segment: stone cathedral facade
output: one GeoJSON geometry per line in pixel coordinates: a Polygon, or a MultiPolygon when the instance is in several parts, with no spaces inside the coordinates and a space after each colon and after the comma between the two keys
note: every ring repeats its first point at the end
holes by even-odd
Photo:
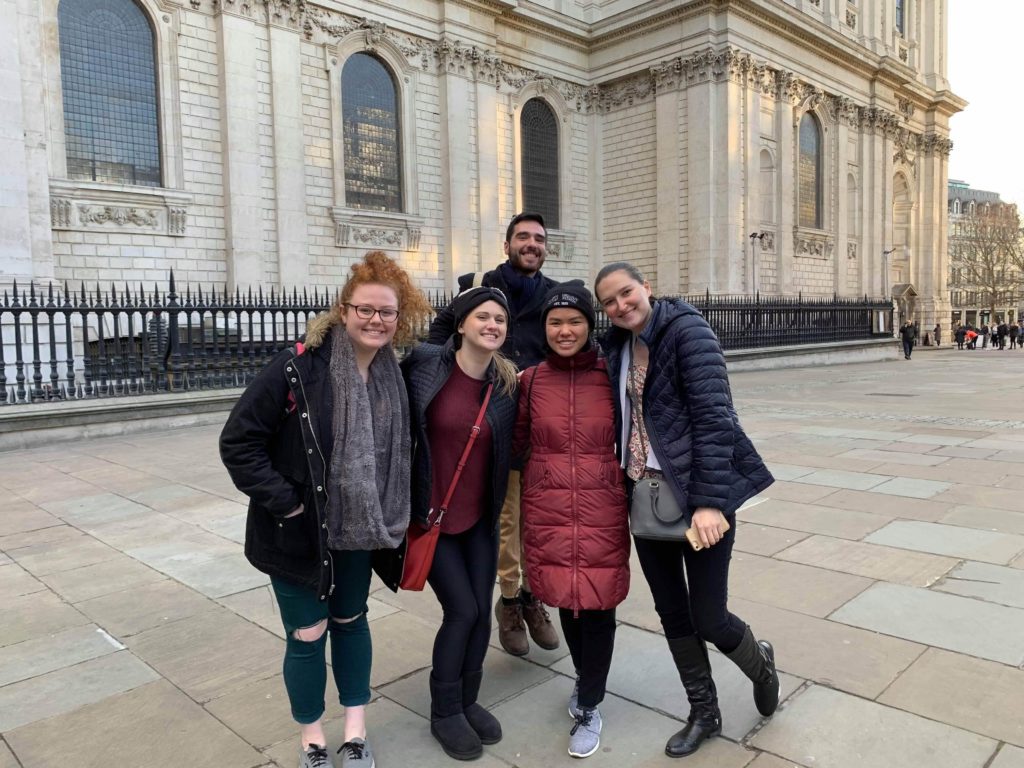
{"type": "Polygon", "coordinates": [[[965,106],[946,82],[946,0],[407,0],[403,3],[314,0],[0,0],[0,105],[0,263],[4,280],[153,284],[173,269],[179,282],[247,287],[336,285],[363,251],[380,248],[400,259],[425,288],[451,288],[456,275],[499,263],[505,222],[519,209],[540,209],[550,224],[549,274],[590,279],[603,262],[628,259],[643,267],[660,293],[881,294],[897,285],[913,287],[923,328],[948,315],[946,201],[949,117],[965,106]]]}

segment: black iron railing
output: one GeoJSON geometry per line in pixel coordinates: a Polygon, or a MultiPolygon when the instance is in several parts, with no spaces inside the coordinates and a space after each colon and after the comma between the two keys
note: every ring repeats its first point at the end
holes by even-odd
{"type": "MultiPolygon", "coordinates": [[[[0,308],[0,405],[72,400],[154,393],[232,388],[246,385],[271,357],[303,333],[308,320],[331,305],[337,289],[323,287],[300,291],[212,291],[189,287],[178,293],[172,272],[166,291],[131,286],[69,290],[51,284],[42,289],[34,283],[4,291],[0,308]]],[[[874,299],[724,296],[708,294],[684,297],[704,314],[727,350],[860,340],[891,335],[891,304],[874,299]]],[[[436,293],[428,297],[437,309],[449,302],[450,294],[436,293]]],[[[599,314],[598,331],[608,328],[608,318],[599,314]]]]}

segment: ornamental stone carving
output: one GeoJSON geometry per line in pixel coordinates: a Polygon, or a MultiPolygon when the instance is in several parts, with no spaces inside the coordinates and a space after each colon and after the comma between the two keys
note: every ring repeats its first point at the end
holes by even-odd
{"type": "Polygon", "coordinates": [[[857,14],[850,10],[847,10],[845,14],[845,21],[847,26],[852,29],[856,29],[857,19],[857,14]]]}
{"type": "Polygon", "coordinates": [[[289,29],[300,29],[303,25],[306,5],[305,0],[263,0],[266,10],[268,24],[285,27],[289,29]]]}
{"type": "Polygon", "coordinates": [[[109,222],[121,227],[132,225],[136,227],[151,229],[157,228],[159,224],[157,212],[151,209],[132,208],[116,206],[104,206],[78,205],[78,219],[80,223],[102,225],[109,222]]]}
{"type": "Polygon", "coordinates": [[[847,242],[847,255],[848,259],[853,260],[857,258],[858,254],[858,244],[855,242],[847,242]]]}
{"type": "Polygon", "coordinates": [[[125,187],[109,184],[50,179],[51,227],[56,230],[65,230],[89,232],[119,232],[169,235],[180,237],[186,234],[187,212],[192,200],[191,195],[172,190],[125,187]]]}
{"type": "Polygon", "coordinates": [[[762,252],[771,253],[775,252],[775,233],[771,231],[763,231],[760,238],[761,248],[762,252]]]}
{"type": "Polygon", "coordinates": [[[369,213],[353,209],[333,208],[331,213],[335,223],[335,244],[340,247],[374,248],[383,250],[406,251],[417,250],[420,244],[421,230],[421,222],[401,214],[369,213]]]}
{"type": "Polygon", "coordinates": [[[65,229],[69,227],[71,223],[72,205],[71,201],[65,198],[51,197],[51,226],[56,229],[65,229]]]}
{"type": "Polygon", "coordinates": [[[927,133],[922,136],[920,140],[920,147],[922,154],[929,156],[937,153],[945,156],[949,155],[953,147],[953,142],[947,138],[934,133],[927,133]]]}
{"type": "Polygon", "coordinates": [[[808,232],[798,228],[795,233],[794,252],[796,257],[814,258],[826,260],[832,257],[834,241],[830,235],[822,232],[808,232]]]}

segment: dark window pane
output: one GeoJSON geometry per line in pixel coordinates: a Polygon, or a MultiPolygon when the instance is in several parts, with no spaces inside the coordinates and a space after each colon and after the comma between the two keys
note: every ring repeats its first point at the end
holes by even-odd
{"type": "Polygon", "coordinates": [[[549,229],[559,229],[559,178],[558,129],[556,117],[548,105],[540,99],[531,99],[525,104],[521,113],[521,156],[523,207],[525,211],[540,213],[549,229]]]}
{"type": "Polygon", "coordinates": [[[822,225],[821,218],[821,139],[819,126],[815,117],[808,112],[801,120],[799,131],[798,194],[799,226],[820,229],[822,225]]]}
{"type": "Polygon", "coordinates": [[[905,35],[905,0],[896,0],[896,27],[901,35],[905,35]]]}
{"type": "Polygon", "coordinates": [[[161,185],[161,169],[157,112],[157,97],[153,31],[145,14],[132,0],[61,0],[58,12],[63,99],[68,171],[68,178],[151,186],[161,185]]]}
{"type": "Polygon", "coordinates": [[[397,104],[397,89],[390,71],[376,58],[368,54],[356,53],[347,60],[342,71],[343,131],[346,204],[354,208],[398,212],[402,210],[401,169],[401,151],[399,139],[399,118],[397,104]]]}

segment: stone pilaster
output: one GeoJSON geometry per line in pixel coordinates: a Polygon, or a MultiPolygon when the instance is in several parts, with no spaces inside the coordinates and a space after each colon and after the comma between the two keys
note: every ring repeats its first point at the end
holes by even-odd
{"type": "Polygon", "coordinates": [[[29,167],[26,128],[26,103],[22,83],[22,44],[19,24],[11,22],[18,19],[18,3],[14,0],[0,0],[0,17],[6,20],[0,27],[0,155],[3,159],[4,170],[0,174],[0,272],[5,282],[11,278],[28,278],[33,275],[32,248],[32,227],[30,213],[29,167]]]}
{"type": "Polygon", "coordinates": [[[776,122],[778,141],[778,172],[779,176],[778,215],[778,232],[775,239],[777,280],[777,289],[780,294],[792,294],[797,292],[793,277],[793,261],[795,249],[793,234],[796,226],[796,212],[795,208],[796,190],[795,184],[796,160],[796,119],[794,107],[790,100],[782,94],[780,85],[779,99],[777,98],[776,122]]]}
{"type": "Polygon", "coordinates": [[[257,40],[254,21],[244,14],[249,5],[231,2],[219,13],[218,36],[220,57],[222,142],[224,157],[225,232],[228,282],[231,287],[243,287],[260,284],[263,274],[262,256],[264,235],[258,120],[257,40]]]}
{"type": "Polygon", "coordinates": [[[475,84],[475,94],[477,113],[477,185],[479,192],[479,212],[478,233],[480,268],[501,262],[501,245],[504,239],[504,230],[500,212],[499,195],[500,163],[498,142],[499,128],[499,114],[498,93],[492,80],[478,78],[475,84]]]}
{"type": "Polygon", "coordinates": [[[670,72],[655,72],[656,93],[655,112],[658,159],[656,184],[657,238],[657,289],[660,294],[677,294],[681,292],[681,278],[680,263],[681,255],[679,210],[681,157],[679,116],[681,93],[677,76],[670,72]]]}
{"type": "Polygon", "coordinates": [[[463,77],[449,73],[442,73],[439,78],[441,127],[441,169],[444,206],[441,226],[443,247],[446,252],[446,266],[445,285],[454,285],[458,275],[481,269],[481,256],[472,250],[472,216],[473,206],[470,164],[472,159],[470,142],[472,126],[467,117],[473,83],[463,77]]]}
{"type": "Polygon", "coordinates": [[[279,281],[282,287],[304,284],[309,278],[309,252],[307,238],[301,73],[300,38],[297,29],[273,23],[275,16],[271,10],[269,35],[272,87],[276,220],[279,281]]]}

